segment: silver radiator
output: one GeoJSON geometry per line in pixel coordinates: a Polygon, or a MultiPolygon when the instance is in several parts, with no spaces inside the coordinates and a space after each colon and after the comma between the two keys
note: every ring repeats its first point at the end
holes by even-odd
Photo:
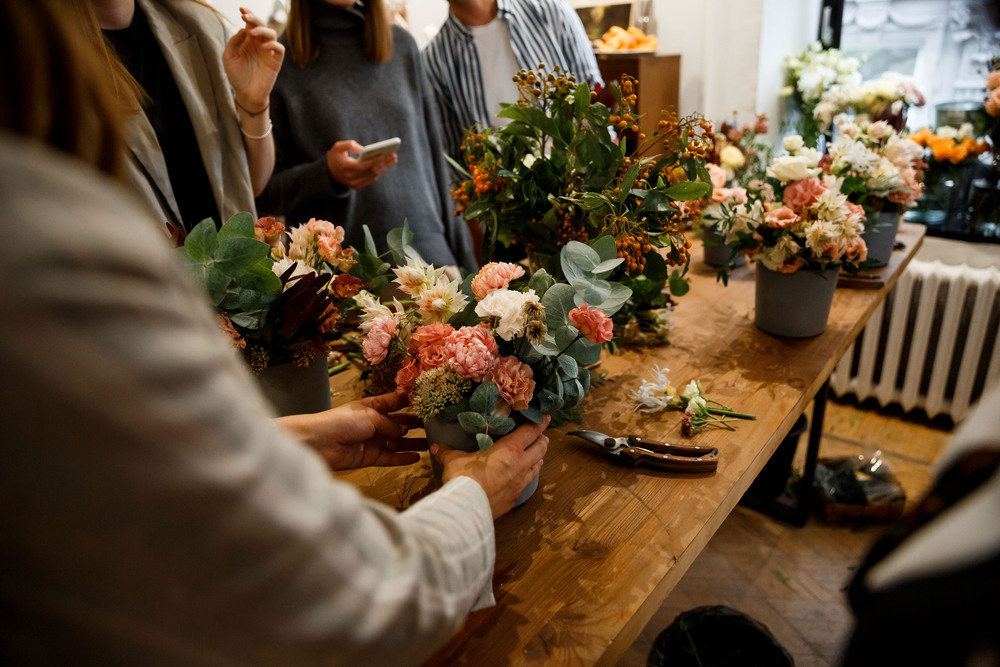
{"type": "Polygon", "coordinates": [[[845,354],[831,377],[830,386],[837,396],[854,393],[860,401],[874,396],[882,406],[897,402],[906,411],[921,407],[930,417],[948,413],[955,422],[963,419],[985,388],[1000,380],[1000,350],[998,346],[998,325],[1000,321],[1000,270],[993,268],[980,269],[942,264],[938,261],[912,260],[884,302],[875,312],[857,340],[845,354]]]}

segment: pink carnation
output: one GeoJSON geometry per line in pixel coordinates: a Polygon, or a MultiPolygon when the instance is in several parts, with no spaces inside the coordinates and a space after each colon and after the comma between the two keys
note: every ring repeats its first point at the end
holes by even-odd
{"type": "Polygon", "coordinates": [[[601,309],[591,309],[587,303],[583,303],[581,307],[570,310],[568,314],[573,325],[591,342],[600,344],[610,341],[613,337],[613,323],[601,309]]]}
{"type": "Polygon", "coordinates": [[[488,328],[481,326],[469,326],[460,329],[451,334],[445,342],[443,351],[448,368],[461,377],[468,378],[479,383],[484,377],[495,365],[499,353],[498,347],[488,328]]]}
{"type": "Polygon", "coordinates": [[[435,322],[425,326],[418,327],[411,336],[410,347],[410,352],[416,356],[423,370],[440,366],[446,361],[443,349],[446,341],[455,330],[451,325],[441,322],[435,322]]]}
{"type": "Polygon", "coordinates": [[[410,395],[412,395],[413,387],[422,370],[419,363],[414,359],[408,359],[396,374],[395,380],[397,387],[395,392],[410,395]]]}
{"type": "Polygon", "coordinates": [[[376,319],[372,324],[364,340],[362,347],[363,355],[370,364],[377,364],[383,361],[387,354],[389,346],[398,329],[398,322],[393,316],[383,316],[376,319]]]}
{"type": "Polygon", "coordinates": [[[803,209],[814,204],[822,193],[828,189],[828,186],[822,181],[817,178],[809,178],[790,183],[785,189],[782,200],[785,205],[796,213],[801,213],[803,209]]]}
{"type": "Polygon", "coordinates": [[[783,206],[776,209],[765,212],[764,216],[765,220],[765,224],[775,228],[783,228],[788,227],[797,222],[799,218],[793,210],[787,207],[783,206]]]}
{"type": "Polygon", "coordinates": [[[535,384],[531,367],[513,356],[507,356],[499,359],[493,369],[487,373],[484,379],[495,383],[499,390],[501,398],[514,410],[523,410],[527,408],[533,396],[535,384]]]}
{"type": "Polygon", "coordinates": [[[524,269],[516,264],[503,262],[492,262],[484,265],[471,282],[471,288],[477,299],[481,300],[496,289],[506,289],[511,281],[524,275],[524,269]]]}

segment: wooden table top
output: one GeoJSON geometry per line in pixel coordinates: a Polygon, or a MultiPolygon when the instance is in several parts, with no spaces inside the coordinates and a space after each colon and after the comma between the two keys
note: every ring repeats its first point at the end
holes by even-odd
{"type": "MultiPolygon", "coordinates": [[[[427,665],[614,664],[635,639],[719,527],[828,377],[923,241],[925,226],[902,222],[897,239],[906,247],[895,251],[888,265],[874,272],[885,280],[880,288],[838,287],[826,331],[815,339],[780,339],[758,330],[753,324],[754,271],[751,265],[731,272],[728,287],[716,282],[715,270],[696,259],[692,264],[690,293],[677,300],[670,346],[622,351],[603,357],[599,367],[607,373],[607,381],[594,387],[585,399],[582,422],[549,429],[550,443],[537,492],[525,504],[496,521],[497,557],[493,580],[497,606],[472,614],[458,634],[429,661],[427,665]],[[628,396],[656,365],[669,369],[670,382],[680,390],[692,379],[700,379],[707,396],[758,419],[738,422],[735,431],[708,428],[688,439],[681,434],[681,412],[670,410],[652,416],[637,412],[628,396]],[[679,474],[623,466],[566,432],[581,427],[616,435],[640,434],[653,439],[718,448],[719,470],[710,474],[679,474]]],[[[426,455],[420,463],[404,468],[368,469],[337,474],[371,497],[401,509],[435,489],[426,455]]],[[[345,388],[335,402],[352,398],[350,374],[333,383],[345,388]]]]}

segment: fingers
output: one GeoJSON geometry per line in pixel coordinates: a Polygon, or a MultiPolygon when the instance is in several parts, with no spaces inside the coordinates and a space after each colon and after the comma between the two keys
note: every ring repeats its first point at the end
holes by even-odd
{"type": "Polygon", "coordinates": [[[548,438],[542,435],[551,420],[550,415],[545,415],[542,422],[537,424],[532,422],[520,426],[499,440],[502,443],[509,443],[517,445],[522,449],[526,449],[533,445],[540,437],[544,437],[546,446],[547,446],[548,438]]]}
{"type": "Polygon", "coordinates": [[[383,414],[388,414],[402,409],[409,404],[409,400],[406,395],[398,392],[391,392],[383,394],[369,397],[361,399],[361,403],[378,411],[383,414]]]}

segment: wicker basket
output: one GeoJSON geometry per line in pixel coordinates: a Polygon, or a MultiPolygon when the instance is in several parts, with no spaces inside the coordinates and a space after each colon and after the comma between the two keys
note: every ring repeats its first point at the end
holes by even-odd
{"type": "Polygon", "coordinates": [[[886,503],[872,504],[860,504],[838,503],[831,500],[816,486],[817,505],[820,514],[824,521],[831,524],[853,523],[858,522],[872,523],[893,522],[902,516],[905,506],[905,498],[886,503]]]}

